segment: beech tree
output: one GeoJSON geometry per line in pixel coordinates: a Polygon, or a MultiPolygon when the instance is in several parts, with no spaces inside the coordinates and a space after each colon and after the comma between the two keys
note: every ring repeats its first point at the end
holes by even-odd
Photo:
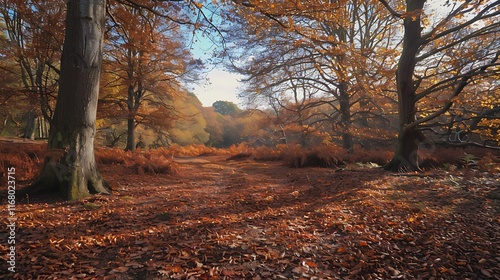
{"type": "MultiPolygon", "coordinates": [[[[389,1],[379,0],[393,16],[400,18],[404,30],[402,51],[398,64],[396,76],[398,99],[399,131],[396,152],[390,163],[384,167],[389,170],[419,170],[418,157],[418,149],[421,144],[430,144],[423,131],[439,125],[435,123],[436,118],[450,111],[459,96],[486,78],[499,73],[500,44],[497,38],[500,34],[500,1],[448,1],[436,9],[448,11],[444,16],[440,16],[432,6],[424,0],[407,0],[403,7],[393,7],[389,1]],[[429,105],[426,101],[438,96],[440,101],[429,105]]],[[[499,87],[496,83],[495,90],[498,94],[499,87]]]]}
{"type": "Polygon", "coordinates": [[[22,138],[34,138],[35,117],[41,115],[47,120],[51,120],[55,103],[55,97],[58,87],[59,68],[63,31],[62,19],[64,14],[63,2],[58,0],[50,1],[31,1],[5,0],[0,5],[0,14],[5,24],[2,28],[8,36],[8,44],[2,48],[1,52],[5,57],[16,61],[11,65],[2,67],[2,76],[11,75],[17,76],[20,85],[15,86],[4,83],[0,84],[0,89],[7,94],[15,95],[7,98],[17,99],[11,106],[24,110],[26,114],[26,120],[22,138]]]}
{"type": "Polygon", "coordinates": [[[387,127],[387,121],[381,115],[381,107],[391,103],[382,93],[392,83],[387,74],[395,63],[389,58],[395,54],[390,48],[396,43],[393,37],[395,33],[390,27],[393,20],[384,15],[384,10],[369,1],[355,1],[334,1],[327,3],[323,1],[297,2],[270,1],[265,3],[250,1],[241,4],[250,10],[241,10],[240,14],[245,21],[243,25],[252,25],[245,35],[238,38],[238,33],[232,35],[242,41],[250,39],[250,43],[237,44],[235,52],[242,54],[240,60],[245,62],[232,68],[248,76],[248,85],[247,92],[252,99],[259,98],[268,102],[278,114],[279,123],[286,126],[292,123],[294,127],[302,127],[305,135],[328,131],[331,136],[340,135],[342,145],[351,152],[354,146],[353,133],[353,123],[362,124],[367,127],[369,122],[379,123],[381,119],[387,127]],[[243,52],[239,51],[241,44],[246,48],[243,52]]]}
{"type": "MultiPolygon", "coordinates": [[[[58,192],[69,200],[79,199],[90,194],[102,193],[107,194],[112,192],[102,177],[96,165],[94,153],[94,142],[96,130],[96,118],[102,62],[105,27],[106,1],[90,0],[86,1],[78,0],[67,0],[66,26],[61,63],[61,73],[57,101],[49,136],[48,149],[39,177],[33,184],[20,191],[18,195],[42,193],[58,192]]],[[[150,9],[139,2],[128,0],[131,4],[146,9],[150,9]]]]}
{"type": "Polygon", "coordinates": [[[96,131],[96,115],[102,60],[102,52],[104,37],[106,6],[105,1],[93,0],[84,1],[78,0],[68,0],[67,5],[66,27],[61,64],[61,71],[59,91],[48,143],[48,154],[45,159],[39,178],[30,186],[25,189],[20,193],[59,192],[68,200],[73,200],[97,193],[111,193],[97,168],[94,155],[94,139],[96,131]]]}
{"type": "Polygon", "coordinates": [[[106,52],[104,70],[108,77],[101,99],[105,106],[108,117],[127,119],[127,137],[126,150],[134,150],[136,146],[136,128],[139,124],[166,129],[172,126],[175,116],[174,109],[171,105],[171,101],[180,96],[181,80],[196,75],[196,69],[202,67],[200,62],[192,59],[187,47],[183,43],[184,38],[179,24],[166,17],[159,17],[154,13],[167,13],[168,7],[159,3],[148,7],[148,9],[137,7],[132,4],[126,5],[112,2],[110,12],[111,16],[110,29],[108,33],[109,43],[105,46],[106,52]]]}

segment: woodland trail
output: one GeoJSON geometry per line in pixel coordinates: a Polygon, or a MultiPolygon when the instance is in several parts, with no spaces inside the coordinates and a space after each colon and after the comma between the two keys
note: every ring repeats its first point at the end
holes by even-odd
{"type": "Polygon", "coordinates": [[[18,221],[18,272],[13,279],[121,279],[362,279],[416,278],[421,279],[495,279],[500,273],[499,241],[500,225],[500,202],[494,195],[500,189],[500,175],[469,170],[450,172],[438,170],[416,176],[412,174],[393,174],[365,165],[355,165],[340,169],[316,168],[289,168],[279,161],[260,162],[247,158],[231,160],[218,156],[174,157],[176,174],[151,174],[126,164],[100,164],[104,178],[111,182],[114,193],[109,196],[95,196],[75,202],[48,201],[44,198],[20,201],[16,208],[18,221]]]}

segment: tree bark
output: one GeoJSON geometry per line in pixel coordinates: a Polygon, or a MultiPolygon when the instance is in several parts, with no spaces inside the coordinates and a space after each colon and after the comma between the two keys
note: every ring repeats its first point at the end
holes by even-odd
{"type": "Polygon", "coordinates": [[[127,134],[126,151],[134,151],[136,148],[136,114],[140,105],[140,101],[142,97],[142,82],[141,78],[136,76],[137,67],[140,67],[140,62],[138,66],[136,60],[136,56],[142,53],[135,50],[129,49],[127,53],[128,62],[128,66],[127,73],[129,85],[127,91],[127,107],[128,111],[127,128],[127,134]]]}
{"type": "Polygon", "coordinates": [[[413,79],[414,72],[416,64],[416,57],[422,43],[421,38],[421,31],[422,31],[420,14],[423,8],[425,0],[407,0],[407,9],[404,21],[404,29],[403,50],[399,61],[396,75],[398,98],[399,130],[397,147],[395,155],[391,161],[385,167],[386,170],[398,171],[405,170],[419,170],[417,156],[419,144],[422,139],[422,134],[413,123],[416,119],[416,93],[417,87],[413,79]]]}
{"type": "Polygon", "coordinates": [[[136,148],[136,138],[135,127],[136,129],[135,121],[135,117],[132,116],[127,119],[127,142],[125,150],[130,151],[134,151],[136,148]]]}
{"type": "Polygon", "coordinates": [[[339,106],[340,112],[341,126],[342,132],[341,130],[342,146],[350,153],[352,153],[354,148],[354,143],[353,138],[351,132],[351,122],[350,101],[350,97],[348,91],[348,84],[341,80],[339,90],[339,106]]]}
{"type": "Polygon", "coordinates": [[[134,78],[134,63],[131,62],[129,67],[128,74],[129,79],[131,84],[128,87],[128,92],[127,107],[128,111],[127,126],[127,139],[125,151],[134,151],[136,148],[136,113],[139,106],[140,92],[139,90],[136,92],[134,85],[132,82],[134,78]]]}
{"type": "Polygon", "coordinates": [[[95,161],[94,150],[94,141],[96,130],[96,115],[102,59],[102,50],[105,21],[106,1],[96,0],[68,0],[67,5],[67,12],[65,38],[61,63],[60,85],[55,112],[49,135],[48,150],[40,176],[31,186],[20,192],[28,194],[58,192],[69,200],[79,199],[91,194],[102,193],[109,194],[110,190],[100,174],[95,161]]]}
{"type": "Polygon", "coordinates": [[[390,162],[383,167],[387,170],[396,171],[414,171],[419,170],[418,155],[418,149],[421,142],[424,142],[421,138],[421,132],[414,129],[405,129],[404,127],[400,129],[398,136],[398,141],[395,155],[390,162]]]}
{"type": "Polygon", "coordinates": [[[22,138],[27,139],[34,140],[35,138],[35,126],[36,112],[34,109],[30,109],[27,114],[27,118],[24,131],[22,138]]]}

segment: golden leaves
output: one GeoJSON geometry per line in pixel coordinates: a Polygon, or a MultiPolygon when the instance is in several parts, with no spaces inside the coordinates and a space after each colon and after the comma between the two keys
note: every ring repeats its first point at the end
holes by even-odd
{"type": "Polygon", "coordinates": [[[412,21],[417,21],[420,17],[423,12],[423,10],[421,9],[417,9],[415,10],[403,13],[401,16],[402,20],[403,19],[411,18],[412,21]]]}
{"type": "MultiPolygon", "coordinates": [[[[203,3],[201,2],[193,2],[195,6],[199,9],[202,9],[203,7],[203,3]]],[[[216,0],[213,0],[214,4],[216,4],[216,0]]]]}

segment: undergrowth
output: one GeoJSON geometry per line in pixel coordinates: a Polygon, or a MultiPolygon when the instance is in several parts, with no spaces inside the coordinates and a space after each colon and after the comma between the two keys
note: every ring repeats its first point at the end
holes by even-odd
{"type": "Polygon", "coordinates": [[[15,168],[15,179],[20,182],[33,178],[39,171],[45,155],[46,144],[42,143],[36,144],[20,143],[16,143],[0,141],[0,152],[1,156],[0,165],[0,178],[5,177],[10,166],[15,168]]]}
{"type": "MultiPolygon", "coordinates": [[[[139,149],[133,152],[116,149],[97,147],[95,152],[98,165],[122,165],[136,174],[169,174],[174,175],[179,173],[179,165],[175,162],[176,157],[213,155],[226,156],[228,160],[250,159],[258,161],[282,161],[287,165],[294,168],[307,167],[336,167],[356,163],[373,163],[381,166],[389,162],[393,155],[392,149],[367,150],[356,146],[353,153],[349,153],[343,148],[333,145],[323,145],[312,148],[304,148],[298,145],[278,145],[274,147],[253,147],[244,143],[224,149],[219,149],[202,145],[195,145],[185,146],[173,145],[168,148],[162,148],[151,150],[143,150],[139,149]]],[[[476,168],[482,171],[492,171],[499,161],[499,157],[485,149],[436,148],[432,150],[421,149],[419,156],[421,165],[424,169],[437,168],[476,168]]],[[[30,180],[36,177],[42,165],[44,158],[48,153],[46,149],[46,143],[40,142],[22,142],[0,141],[0,152],[2,156],[0,162],[0,178],[6,176],[7,168],[16,167],[16,178],[19,182],[30,180]]]]}

